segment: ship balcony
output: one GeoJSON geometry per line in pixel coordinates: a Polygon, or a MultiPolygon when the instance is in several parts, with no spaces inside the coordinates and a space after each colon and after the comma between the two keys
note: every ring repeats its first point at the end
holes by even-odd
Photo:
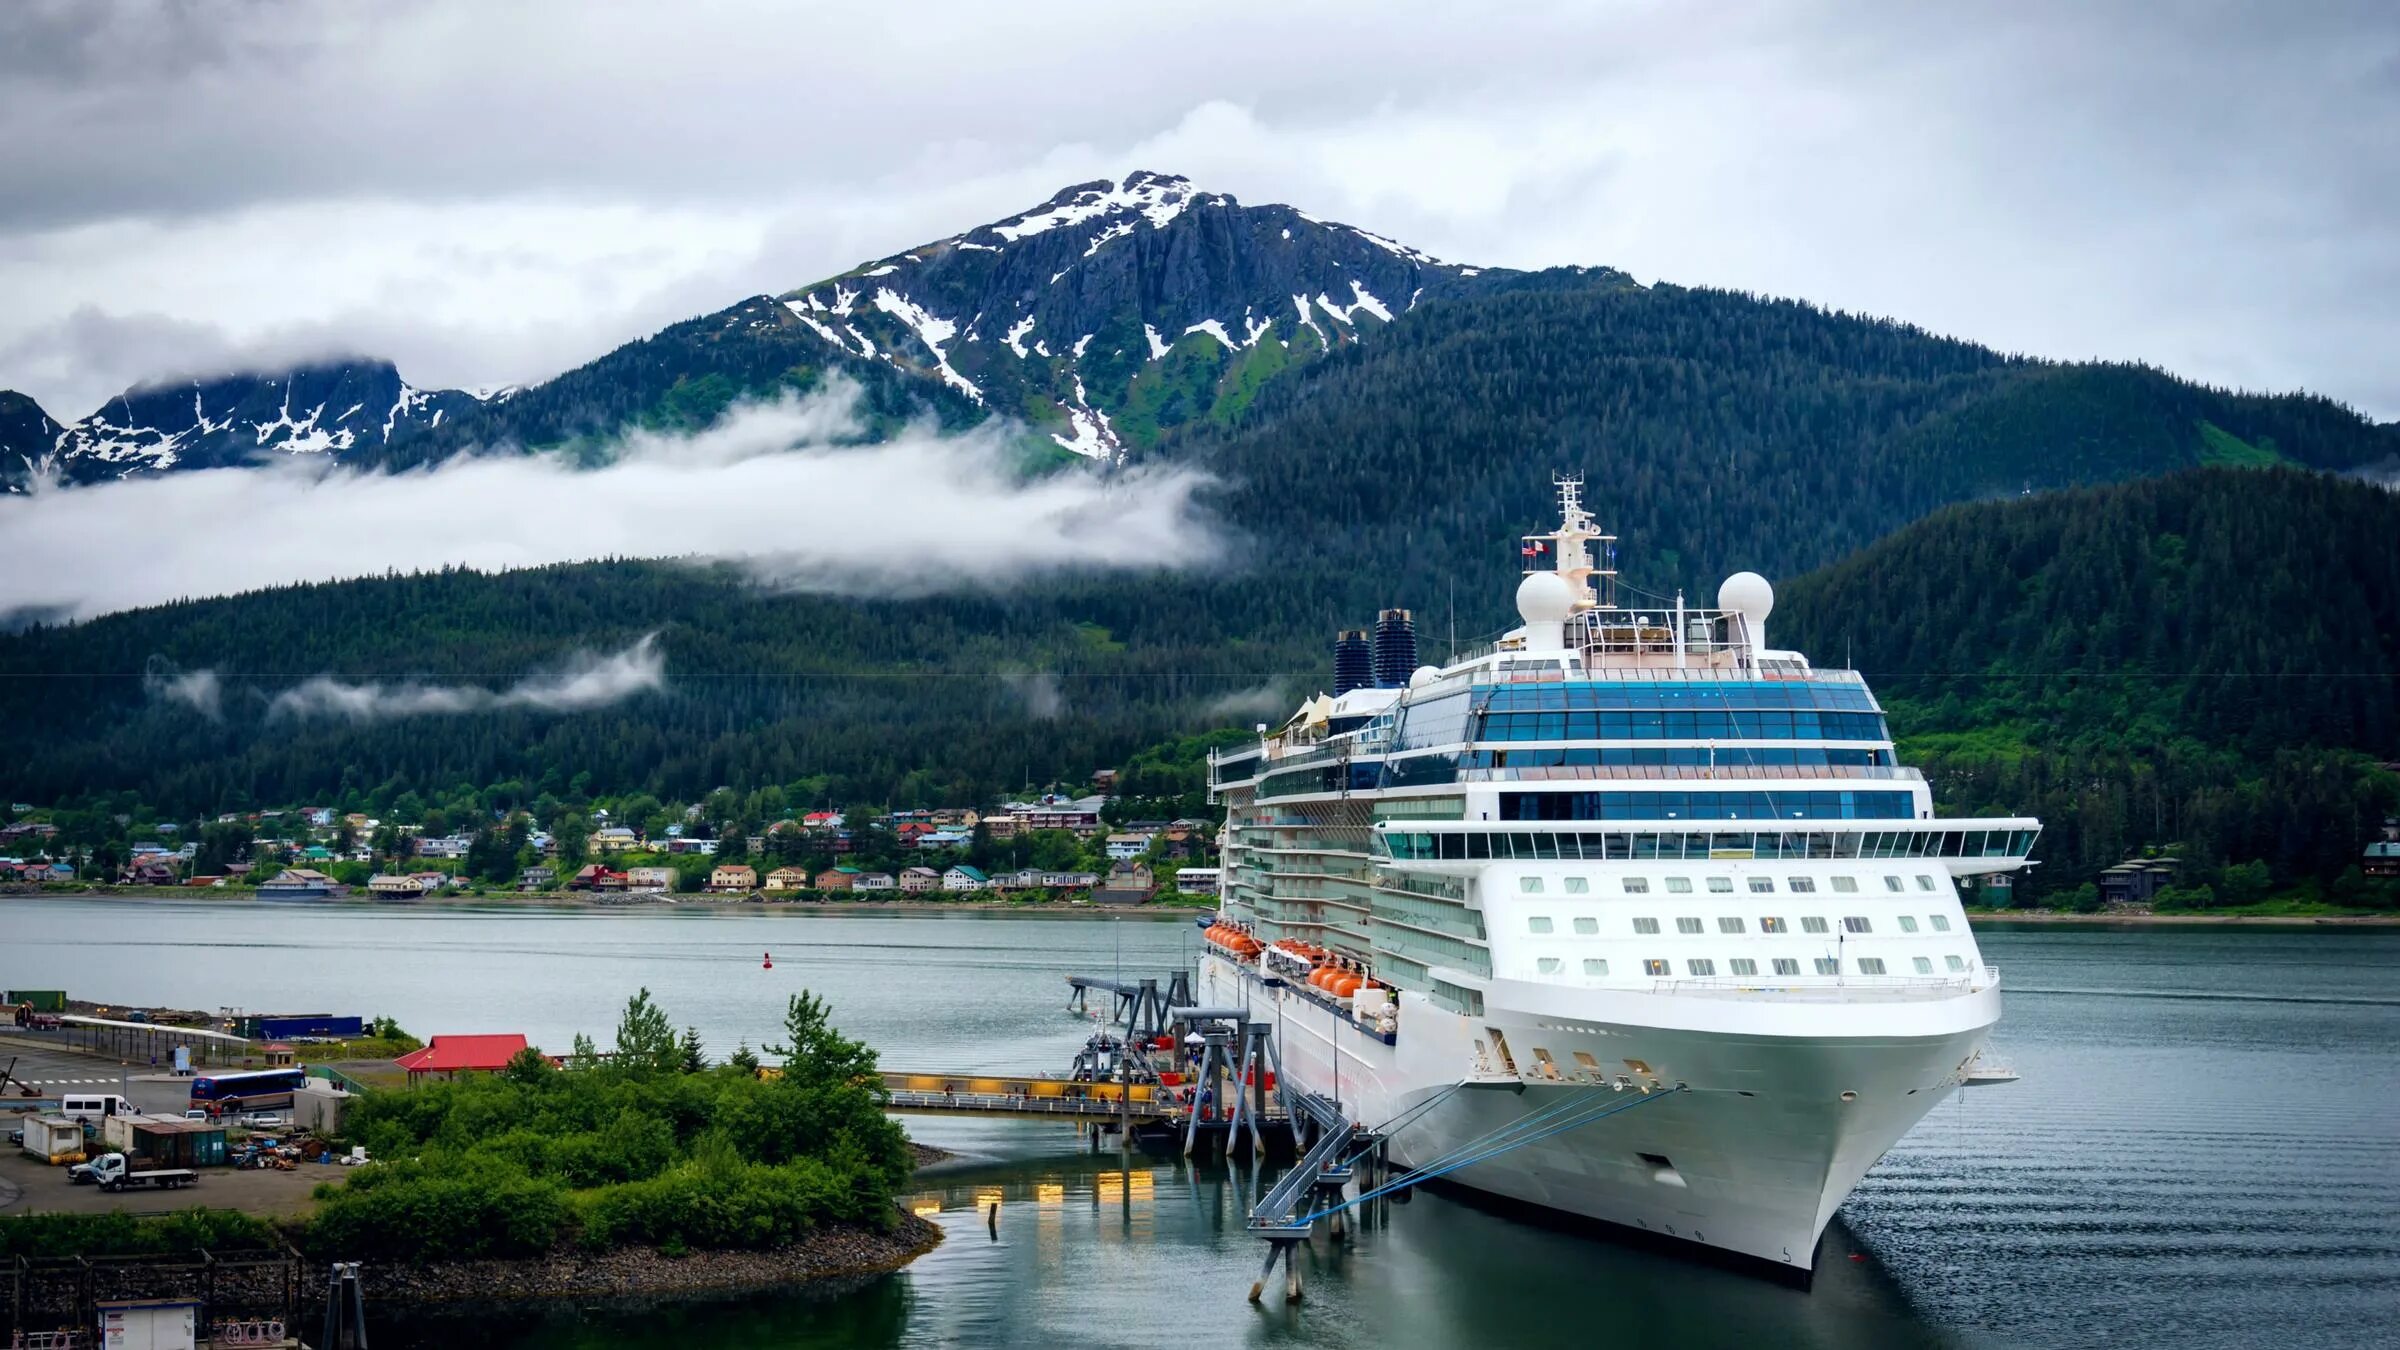
{"type": "Polygon", "coordinates": [[[2000,988],[2000,968],[1987,965],[1974,974],[1952,977],[1852,976],[1836,981],[1763,984],[1753,978],[1729,977],[1658,980],[1641,987],[1648,992],[1683,997],[1702,997],[1778,1003],[1839,1003],[1933,1001],[1959,997],[2000,988]]]}
{"type": "MultiPolygon", "coordinates": [[[[1457,771],[1458,782],[1535,782],[1601,780],[1613,781],[1750,780],[1804,781],[1822,779],[1858,779],[1906,782],[1924,782],[1920,769],[1904,766],[1826,765],[1765,766],[1731,763],[1715,765],[1581,765],[1472,768],[1457,771]]],[[[1504,753],[1520,744],[1513,742],[1477,743],[1481,749],[1504,753]]],[[[1730,758],[1741,754],[1737,749],[1723,752],[1730,758]]]]}
{"type": "Polygon", "coordinates": [[[1374,840],[1382,867],[1471,876],[1489,862],[1923,859],[1942,863],[1954,875],[1977,875],[2024,867],[2041,825],[2031,818],[2009,817],[1880,822],[1824,820],[1714,822],[1704,831],[1677,822],[1565,821],[1396,821],[1377,824],[1374,840]]]}

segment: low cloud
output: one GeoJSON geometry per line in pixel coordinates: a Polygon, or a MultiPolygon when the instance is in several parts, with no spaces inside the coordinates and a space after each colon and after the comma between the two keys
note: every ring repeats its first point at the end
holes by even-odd
{"type": "Polygon", "coordinates": [[[267,718],[331,718],[366,721],[397,717],[470,713],[519,707],[560,714],[603,707],[664,686],[665,661],[655,633],[614,654],[577,653],[556,671],[532,675],[500,691],[472,685],[349,683],[326,676],[314,677],[275,695],[268,704],[267,718]]]}
{"type": "Polygon", "coordinates": [[[1270,680],[1258,685],[1230,691],[1208,701],[1203,707],[1203,712],[1209,719],[1217,721],[1234,720],[1277,719],[1291,712],[1293,700],[1284,692],[1280,681],[1270,680]]]}
{"type": "Polygon", "coordinates": [[[430,469],[388,476],[293,460],[260,469],[199,470],[0,498],[0,613],[46,611],[78,618],[184,598],[239,593],[276,585],[457,566],[492,571],[611,557],[656,557],[735,562],[762,584],[783,589],[883,596],[1005,586],[1032,575],[1078,569],[1188,567],[1219,556],[1219,537],[1193,499],[1206,478],[1188,469],[1162,467],[1107,474],[1077,468],[1028,479],[1016,471],[1018,427],[989,425],[956,437],[914,428],[885,443],[857,445],[856,386],[838,380],[819,393],[738,407],[709,429],[688,436],[634,434],[607,467],[586,470],[556,455],[495,454],[457,458],[430,469]]]}
{"type": "Polygon", "coordinates": [[[220,678],[214,670],[183,672],[162,658],[153,657],[144,674],[144,689],[147,696],[161,701],[185,704],[213,721],[221,719],[222,711],[222,691],[220,678]]]}
{"type": "Polygon", "coordinates": [[[1005,673],[1000,676],[1005,687],[1022,702],[1027,715],[1039,720],[1054,720],[1066,710],[1066,701],[1060,682],[1055,674],[1047,672],[1005,673]]]}

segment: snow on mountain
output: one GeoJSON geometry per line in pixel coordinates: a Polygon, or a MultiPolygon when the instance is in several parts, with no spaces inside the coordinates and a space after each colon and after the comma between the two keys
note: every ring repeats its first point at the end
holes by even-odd
{"type": "Polygon", "coordinates": [[[53,454],[65,429],[48,415],[33,398],[12,390],[0,390],[0,493],[21,492],[53,454]]]}
{"type": "Polygon", "coordinates": [[[234,375],[130,389],[60,434],[49,458],[66,481],[85,482],[148,473],[253,463],[274,455],[342,456],[440,425],[444,418],[514,394],[512,387],[477,394],[451,390],[421,390],[409,385],[389,362],[354,360],[306,366],[279,373],[234,375]]]}
{"type": "Polygon", "coordinates": [[[876,361],[934,379],[986,409],[1021,416],[1073,452],[1114,461],[1182,422],[1237,411],[1263,377],[1361,339],[1430,296],[1454,292],[1479,269],[1460,268],[1370,232],[1313,217],[1286,205],[1247,206],[1176,176],[1144,172],[1067,188],[1032,210],[881,259],[779,298],[801,325],[844,357],[876,361]]]}

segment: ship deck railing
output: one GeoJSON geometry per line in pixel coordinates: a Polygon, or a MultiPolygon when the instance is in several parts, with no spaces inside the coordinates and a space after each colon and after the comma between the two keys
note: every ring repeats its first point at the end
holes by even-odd
{"type": "Polygon", "coordinates": [[[1838,983],[1764,983],[1753,977],[1694,978],[1652,981],[1646,992],[1675,996],[1690,996],[1775,1002],[1838,1003],[1893,1001],[1927,1001],[1954,998],[1999,986],[1999,968],[1986,966],[1980,974],[1945,977],[1901,976],[1843,976],[1838,983]]]}
{"type": "MultiPolygon", "coordinates": [[[[1458,782],[1482,782],[1604,780],[1776,780],[1834,778],[1872,779],[1890,781],[1924,781],[1920,769],[1904,766],[1834,765],[1797,765],[1781,766],[1722,763],[1714,765],[1580,765],[1505,767],[1460,769],[1457,773],[1458,782]]],[[[1485,749],[1504,751],[1519,744],[1514,742],[1478,742],[1485,749]]]]}

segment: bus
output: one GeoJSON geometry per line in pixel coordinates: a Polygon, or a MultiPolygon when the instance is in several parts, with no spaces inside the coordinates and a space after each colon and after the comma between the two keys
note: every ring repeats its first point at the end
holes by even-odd
{"type": "Polygon", "coordinates": [[[192,1105],[215,1114],[233,1115],[248,1111],[288,1109],[294,1104],[294,1095],[306,1078],[305,1070],[296,1068],[197,1077],[191,1081],[190,1098],[192,1105]]]}

